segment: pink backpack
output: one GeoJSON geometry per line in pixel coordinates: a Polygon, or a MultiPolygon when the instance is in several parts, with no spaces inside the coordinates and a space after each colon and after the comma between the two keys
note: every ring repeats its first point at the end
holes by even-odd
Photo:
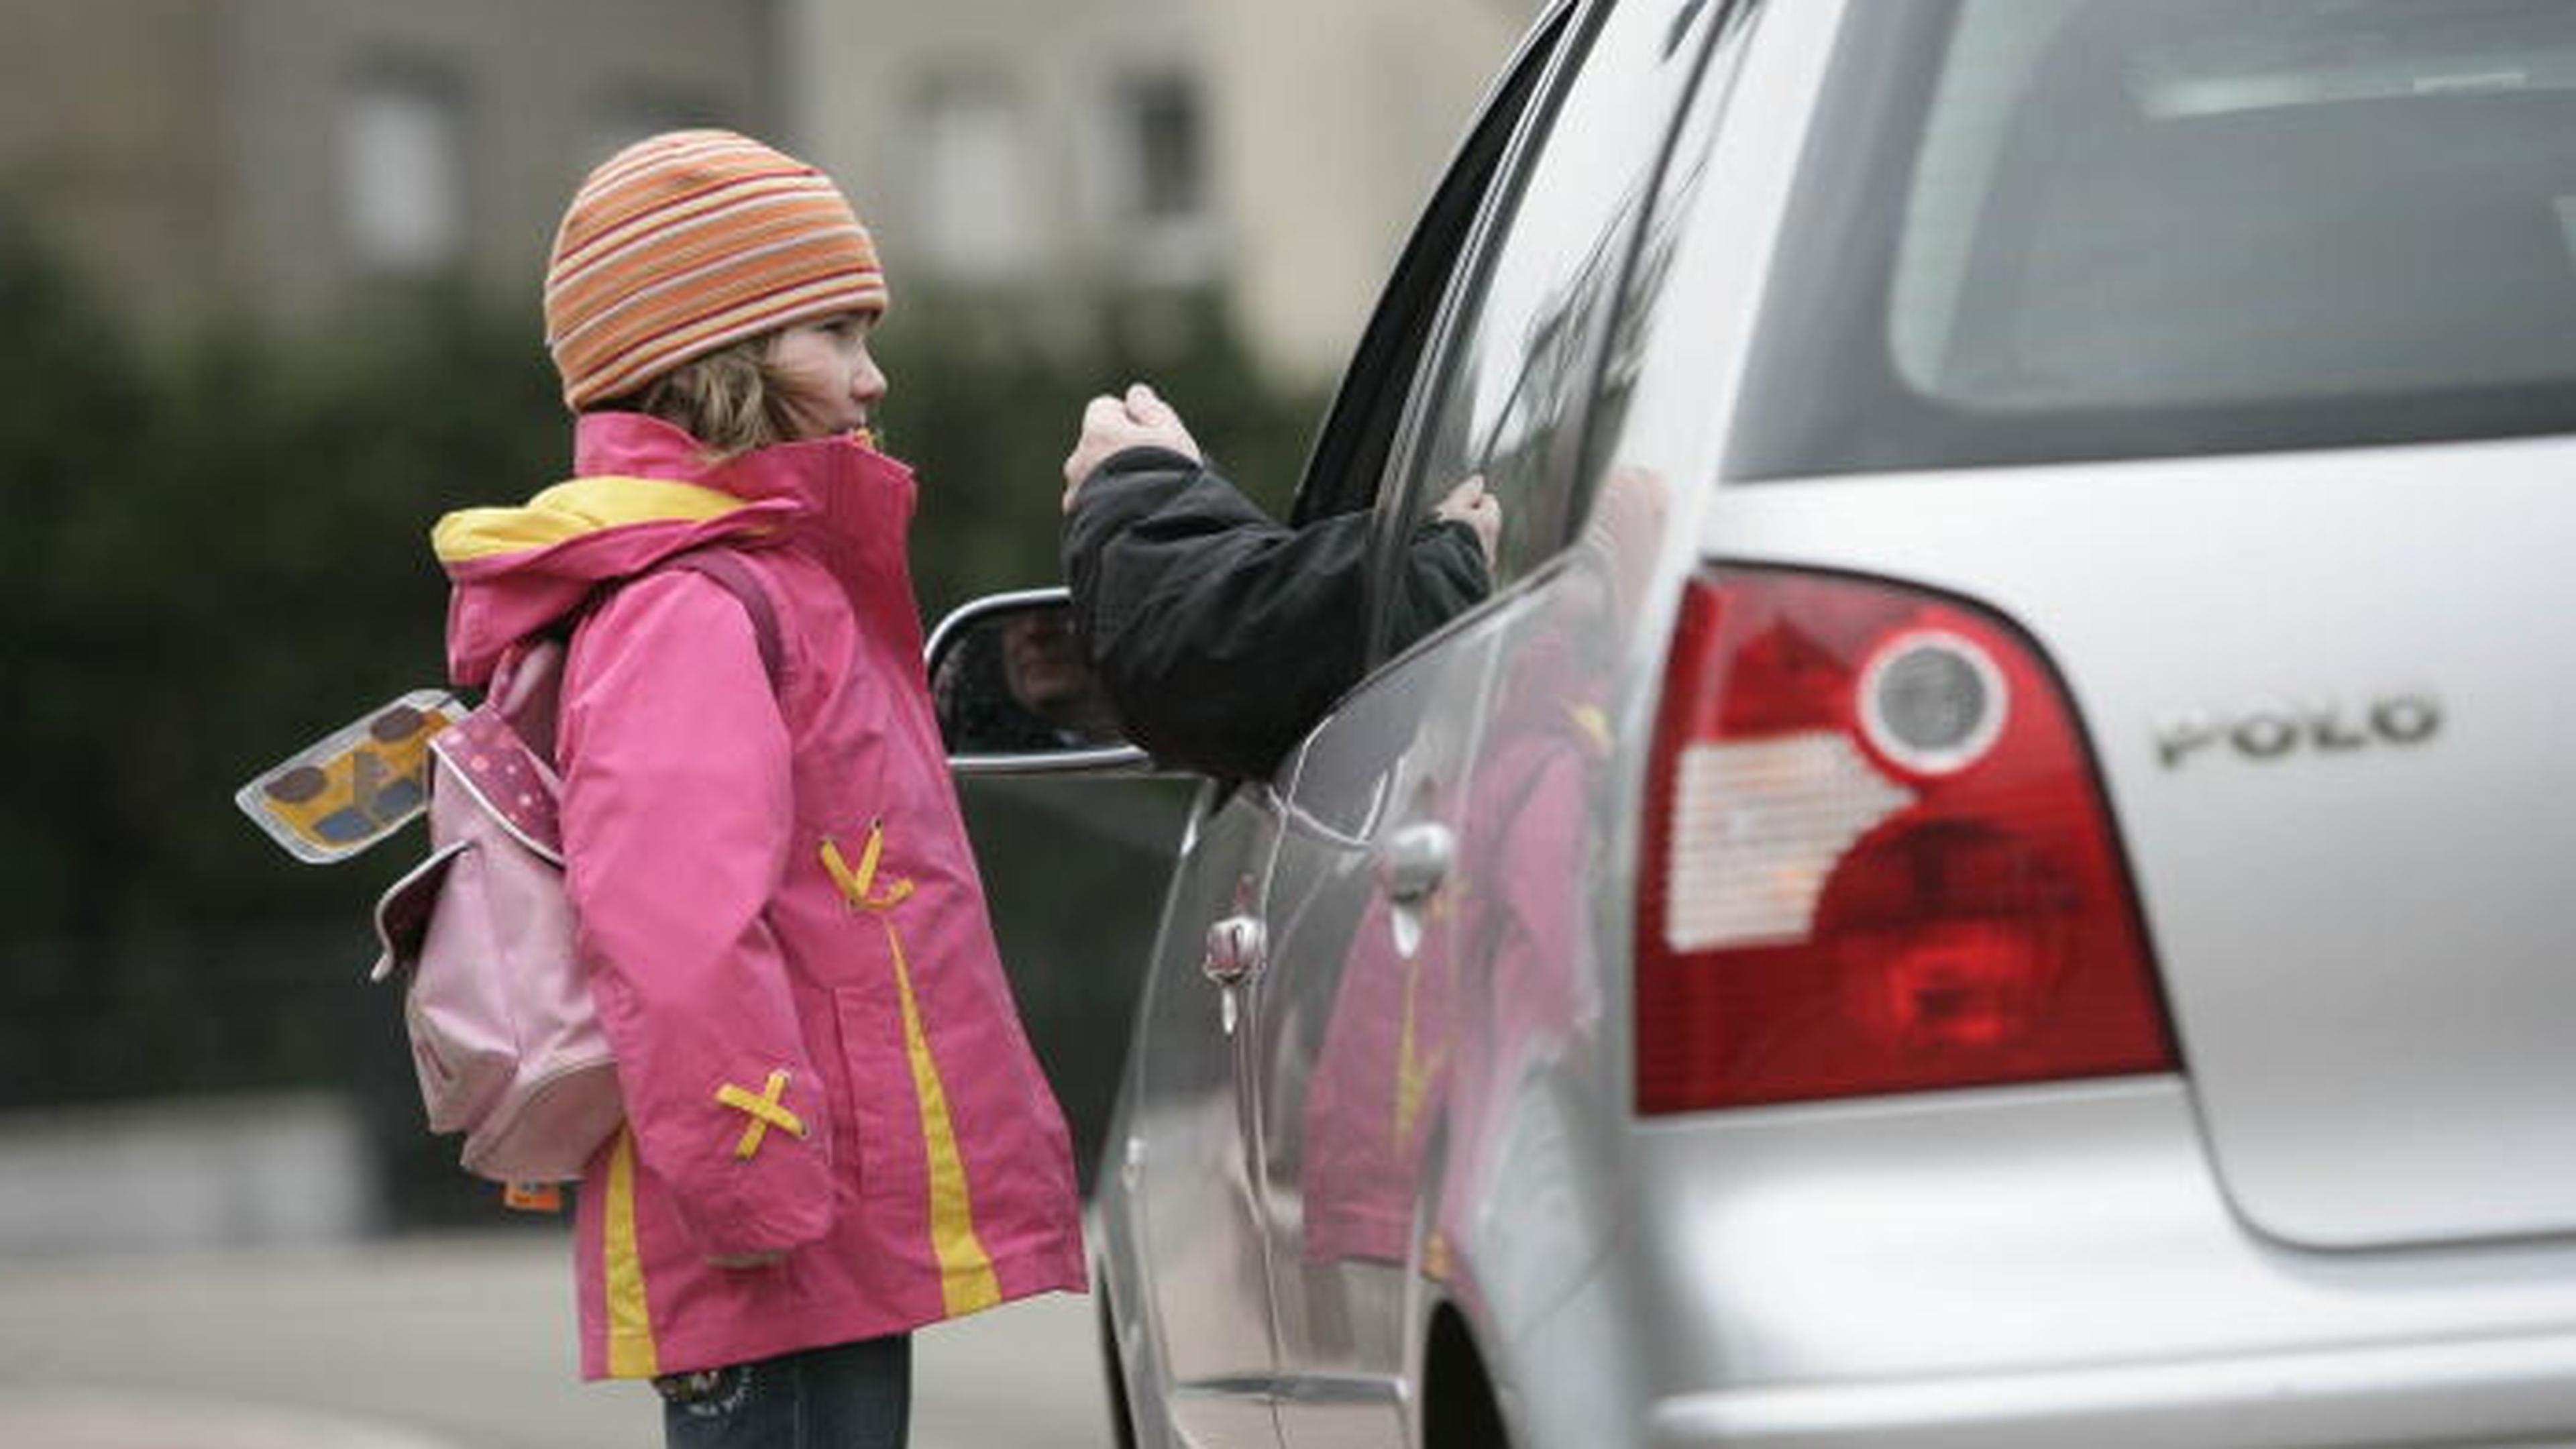
{"type": "MultiPolygon", "coordinates": [[[[381,952],[370,978],[403,980],[406,1023],[431,1131],[464,1134],[461,1165],[478,1175],[517,1187],[575,1180],[624,1115],[613,1062],[574,943],[574,921],[563,878],[559,781],[552,759],[565,644],[540,636],[516,645],[496,670],[483,702],[431,741],[430,856],[386,891],[375,910],[381,952]]],[[[717,548],[679,555],[661,566],[698,572],[728,588],[749,612],[773,690],[781,671],[777,624],[768,595],[741,560],[717,548]]]]}

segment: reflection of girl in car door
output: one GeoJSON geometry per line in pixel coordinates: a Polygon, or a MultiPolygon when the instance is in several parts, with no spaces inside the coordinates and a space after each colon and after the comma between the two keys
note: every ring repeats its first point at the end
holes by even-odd
{"type": "Polygon", "coordinates": [[[1591,864],[1600,854],[1591,805],[1611,753],[1606,693],[1632,590],[1660,540],[1665,490],[1652,476],[1630,470],[1605,482],[1577,560],[1539,626],[1512,649],[1463,786],[1463,809],[1454,815],[1434,802],[1416,815],[1461,821],[1460,869],[1429,905],[1431,924],[1408,950],[1385,895],[1375,897],[1355,936],[1308,1092],[1303,1183],[1308,1256],[1405,1263],[1418,1204],[1427,1200],[1431,1237],[1421,1245],[1423,1271],[1471,1294],[1477,1285],[1455,1280],[1455,1246],[1470,1232],[1512,1093],[1533,1068],[1553,1058],[1601,1004],[1583,997],[1591,864]]]}
{"type": "Polygon", "coordinates": [[[1422,908],[1421,930],[1398,930],[1398,907],[1380,892],[1358,923],[1305,1103],[1305,1203],[1307,1256],[1405,1262],[1419,1197],[1435,1194],[1434,1238],[1424,1246],[1426,1270],[1445,1277],[1449,1252],[1485,1164],[1488,1120],[1528,1056],[1550,1052],[1574,1014],[1575,907],[1586,883],[1584,791],[1607,754],[1596,697],[1600,675],[1560,638],[1548,638],[1514,659],[1454,813],[1433,800],[1418,801],[1420,818],[1458,818],[1464,824],[1460,868],[1422,908]],[[1446,1141],[1437,1184],[1420,1180],[1433,1138],[1446,1141]]]}
{"type": "MultiPolygon", "coordinates": [[[[1398,927],[1398,907],[1384,891],[1372,892],[1349,942],[1303,1102],[1301,1183],[1304,1255],[1311,1261],[1358,1260],[1400,1265],[1407,1259],[1424,1152],[1447,1107],[1457,966],[1452,947],[1456,909],[1476,886],[1460,878],[1421,906],[1410,931],[1398,927]]],[[[1413,796],[1414,819],[1453,818],[1446,792],[1426,787],[1413,796]]]]}

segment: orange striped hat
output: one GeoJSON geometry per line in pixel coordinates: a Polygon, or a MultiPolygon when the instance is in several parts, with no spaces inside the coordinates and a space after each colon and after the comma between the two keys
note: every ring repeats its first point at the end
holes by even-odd
{"type": "Polygon", "coordinates": [[[834,183],[813,167],[731,131],[687,129],[637,142],[599,166],[577,191],[556,235],[543,293],[547,338],[570,409],[624,396],[685,361],[795,322],[857,310],[884,310],[889,296],[870,236],[834,183]]]}

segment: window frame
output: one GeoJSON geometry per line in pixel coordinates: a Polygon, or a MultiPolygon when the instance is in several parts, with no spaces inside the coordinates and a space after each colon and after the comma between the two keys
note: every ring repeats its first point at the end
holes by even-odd
{"type": "Polygon", "coordinates": [[[1424,362],[1412,380],[1396,449],[1386,473],[1394,487],[1380,489],[1368,563],[1370,635],[1365,678],[1549,576],[1582,527],[1590,499],[1590,480],[1573,474],[1586,462],[1601,368],[1634,300],[1629,287],[1641,245],[1649,233],[1676,138],[1693,112],[1715,47],[1746,0],[1696,0],[1677,11],[1668,52],[1701,26],[1684,78],[1651,128],[1653,159],[1639,172],[1639,203],[1615,219],[1602,279],[1590,303],[1607,314],[1587,330],[1571,368],[1569,413],[1545,443],[1542,472],[1564,476],[1565,504],[1544,554],[1485,601],[1398,651],[1393,645],[1392,583],[1435,490],[1453,485],[1455,479],[1429,479],[1423,472],[1433,407],[1449,390],[1474,307],[1483,301],[1483,287],[1521,212],[1524,194],[1584,63],[1608,25],[1617,0],[1600,0],[1568,27],[1490,185],[1486,189],[1461,261],[1451,269],[1424,362]]]}
{"type": "Polygon", "coordinates": [[[1546,89],[1565,51],[1573,16],[1587,0],[1553,0],[1503,70],[1403,248],[1340,382],[1302,473],[1289,518],[1294,526],[1375,507],[1413,420],[1429,341],[1442,333],[1458,263],[1475,256],[1496,180],[1507,176],[1535,102],[1546,89]]]}
{"type": "Polygon", "coordinates": [[[416,281],[452,277],[469,267],[478,214],[471,88],[464,76],[438,56],[392,51],[368,60],[345,75],[339,88],[332,162],[338,244],[349,268],[364,277],[416,281]],[[427,141],[426,168],[406,175],[369,150],[408,125],[425,125],[404,139],[427,141]],[[427,220],[403,214],[424,207],[427,220]]]}
{"type": "Polygon", "coordinates": [[[1042,169],[1035,144],[1042,124],[1027,78],[1008,67],[970,65],[926,75],[912,87],[907,105],[916,140],[907,184],[925,270],[944,282],[965,287],[1005,288],[1026,283],[1046,269],[1030,186],[1042,169]],[[1000,222],[974,215],[998,203],[1005,214],[1000,222]],[[963,145],[964,154],[943,154],[963,145]]]}

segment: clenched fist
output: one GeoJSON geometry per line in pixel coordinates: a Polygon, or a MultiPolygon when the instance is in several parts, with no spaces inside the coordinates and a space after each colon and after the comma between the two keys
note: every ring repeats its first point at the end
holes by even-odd
{"type": "Polygon", "coordinates": [[[1147,446],[1165,448],[1203,462],[1203,455],[1176,412],[1146,385],[1138,382],[1129,387],[1123,397],[1095,396],[1084,408],[1081,434],[1064,464],[1065,487],[1061,506],[1069,512],[1081,485],[1111,456],[1130,448],[1147,446]]]}

